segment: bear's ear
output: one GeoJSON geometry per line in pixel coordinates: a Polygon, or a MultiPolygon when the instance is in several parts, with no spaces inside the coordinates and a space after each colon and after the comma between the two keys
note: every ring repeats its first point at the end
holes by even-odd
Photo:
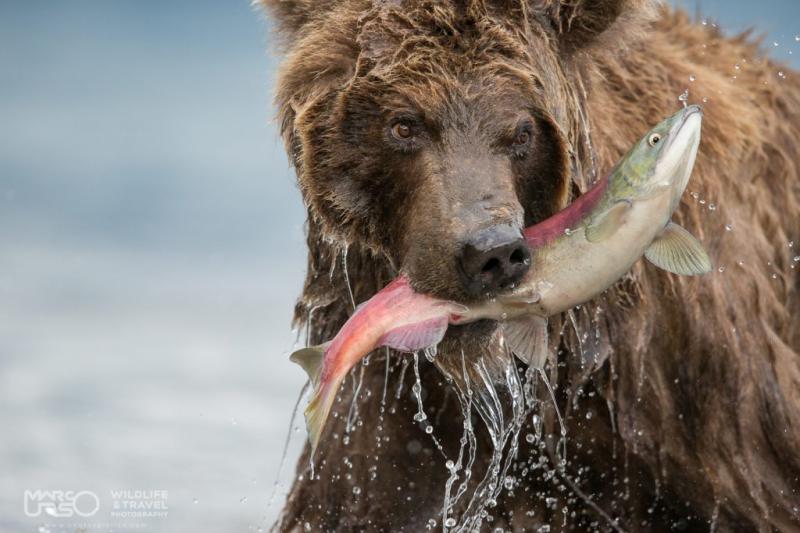
{"type": "Polygon", "coordinates": [[[336,0],[253,0],[254,4],[262,6],[277,23],[279,32],[287,39],[291,39],[297,36],[307,24],[329,13],[336,0]]]}
{"type": "Polygon", "coordinates": [[[533,10],[545,18],[557,35],[562,50],[572,52],[591,47],[618,48],[644,32],[650,21],[654,18],[660,4],[659,0],[533,0],[533,10]]]}

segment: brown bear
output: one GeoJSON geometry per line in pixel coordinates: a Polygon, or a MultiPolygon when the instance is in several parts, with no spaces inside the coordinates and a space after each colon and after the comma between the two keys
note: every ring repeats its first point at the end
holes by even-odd
{"type": "Polygon", "coordinates": [[[748,36],[730,37],[651,0],[261,0],[276,20],[286,51],[276,95],[281,129],[307,208],[308,273],[294,316],[314,344],[331,338],[354,309],[402,271],[418,290],[469,304],[506,289],[524,275],[522,229],[560,210],[610,168],[635,140],[680,106],[679,94],[704,106],[703,137],[694,174],[674,219],[701,239],[715,263],[714,273],[696,278],[677,277],[639,261],[630,274],[596,300],[551,323],[551,344],[558,358],[547,368],[553,389],[502,350],[493,321],[451,328],[434,356],[376,352],[354,370],[342,390],[311,466],[308,446],[299,461],[294,483],[276,529],[283,531],[622,531],[800,531],[800,75],[765,58],[748,36]]]}

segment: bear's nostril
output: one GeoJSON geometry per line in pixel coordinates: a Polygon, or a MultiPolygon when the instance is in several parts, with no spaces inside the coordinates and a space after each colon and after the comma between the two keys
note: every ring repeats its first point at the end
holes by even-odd
{"type": "Polygon", "coordinates": [[[515,248],[512,252],[509,258],[510,264],[521,264],[525,262],[527,254],[523,250],[522,248],[515,248]]]}
{"type": "Polygon", "coordinates": [[[530,253],[519,229],[510,225],[496,225],[473,234],[463,246],[460,261],[465,291],[473,297],[506,289],[518,283],[530,267],[530,253]]]}

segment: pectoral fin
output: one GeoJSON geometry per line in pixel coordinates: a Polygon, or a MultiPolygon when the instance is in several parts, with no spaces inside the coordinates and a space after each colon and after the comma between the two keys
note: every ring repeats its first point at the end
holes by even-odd
{"type": "Polygon", "coordinates": [[[511,351],[519,357],[522,361],[535,368],[543,368],[549,355],[548,346],[548,322],[546,318],[527,315],[503,323],[504,338],[511,351]]]}
{"type": "Polygon", "coordinates": [[[414,352],[438,344],[443,338],[448,326],[448,317],[447,315],[430,319],[418,323],[405,325],[391,330],[385,334],[379,341],[377,346],[386,346],[404,352],[414,352]]]}
{"type": "Polygon", "coordinates": [[[606,211],[596,216],[586,228],[585,235],[587,240],[594,243],[603,241],[613,235],[622,224],[625,216],[629,210],[632,204],[629,200],[621,200],[613,205],[606,211]]]}
{"type": "Polygon", "coordinates": [[[320,345],[304,348],[293,352],[290,356],[291,361],[301,366],[306,371],[314,389],[318,387],[325,352],[330,343],[330,341],[320,345]]]}
{"type": "Polygon", "coordinates": [[[645,256],[651,263],[660,268],[679,275],[697,275],[710,272],[712,268],[710,259],[702,245],[684,228],[674,223],[670,222],[653,242],[645,252],[645,256]]]}

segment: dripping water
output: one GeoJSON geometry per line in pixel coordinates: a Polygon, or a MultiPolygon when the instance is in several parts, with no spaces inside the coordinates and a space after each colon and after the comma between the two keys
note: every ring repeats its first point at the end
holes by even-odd
{"type": "Polygon", "coordinates": [[[582,370],[584,366],[585,355],[582,338],[581,339],[581,335],[575,314],[572,309],[567,312],[568,318],[575,334],[577,341],[581,366],[582,370]]]}
{"type": "Polygon", "coordinates": [[[447,456],[441,444],[433,433],[433,427],[428,420],[427,414],[425,413],[422,398],[422,388],[419,370],[419,357],[418,352],[414,352],[413,357],[413,361],[415,380],[412,390],[417,402],[418,407],[418,411],[413,418],[416,422],[425,423],[425,433],[429,435],[433,441],[435,446],[447,461],[447,456]]]}
{"type": "Polygon", "coordinates": [[[442,516],[445,532],[449,514],[452,509],[466,492],[472,473],[472,468],[476,455],[477,442],[472,425],[472,394],[469,383],[469,376],[466,369],[464,353],[462,348],[461,353],[461,364],[467,392],[466,394],[457,394],[463,418],[463,429],[458,456],[456,463],[446,462],[450,474],[446,482],[442,516]],[[459,473],[463,468],[464,476],[456,491],[455,495],[451,496],[452,486],[459,477],[459,473]],[[467,455],[466,465],[463,464],[465,448],[467,455]]]}
{"type": "Polygon", "coordinates": [[[347,440],[358,418],[358,400],[363,381],[366,363],[366,358],[361,363],[359,372],[357,377],[353,374],[351,374],[353,378],[353,393],[345,427],[345,433],[347,440]]]}
{"type": "Polygon", "coordinates": [[[353,311],[355,311],[356,307],[354,296],[351,286],[348,269],[347,262],[348,253],[349,247],[345,246],[342,251],[342,261],[343,275],[344,279],[347,289],[353,311]]]}
{"type": "Polygon", "coordinates": [[[395,395],[395,399],[400,399],[402,392],[407,368],[409,364],[409,358],[403,358],[402,365],[400,372],[400,378],[397,389],[395,395]]]}
{"type": "MultiPolygon", "coordinates": [[[[583,130],[583,134],[590,161],[592,176],[592,183],[596,182],[598,178],[597,163],[596,155],[592,140],[591,126],[587,116],[587,112],[586,107],[588,99],[586,89],[581,76],[577,76],[578,84],[581,91],[581,95],[580,102],[578,106],[579,119],[583,130]]],[[[583,181],[583,175],[580,180],[583,181]]],[[[588,188],[585,183],[584,187],[588,188]]]]}
{"type": "Polygon", "coordinates": [[[303,399],[310,385],[310,381],[306,381],[299,393],[294,406],[290,420],[289,427],[285,438],[280,461],[275,480],[273,484],[273,489],[269,499],[267,508],[269,509],[273,505],[275,497],[280,486],[280,476],[286,461],[289,446],[291,441],[291,437],[295,429],[295,423],[302,399],[303,399]]]}
{"type": "Polygon", "coordinates": [[[388,383],[390,370],[390,353],[388,348],[384,348],[385,356],[385,369],[383,390],[382,394],[381,403],[381,410],[385,409],[386,395],[388,387],[388,383]]]}
{"type": "MultiPolygon", "coordinates": [[[[507,353],[507,361],[498,361],[500,368],[488,368],[485,357],[480,357],[469,365],[462,358],[462,368],[464,372],[463,389],[459,389],[460,402],[465,406],[473,407],[486,427],[493,449],[486,472],[474,489],[459,522],[454,516],[443,516],[446,531],[449,526],[453,531],[464,532],[479,530],[486,514],[485,509],[493,506],[504,487],[502,482],[517,456],[518,448],[518,437],[526,415],[523,387],[512,358],[507,353]],[[509,416],[504,413],[500,394],[509,397],[511,409],[509,416]],[[470,373],[476,376],[476,380],[467,380],[470,373]]],[[[452,511],[456,501],[465,494],[469,479],[465,473],[465,478],[460,484],[454,497],[444,507],[452,511]]],[[[465,422],[466,445],[475,448],[473,428],[465,422]]],[[[470,451],[468,467],[470,471],[474,458],[474,452],[470,451]]],[[[465,417],[471,415],[471,411],[464,413],[465,417]]]]}

